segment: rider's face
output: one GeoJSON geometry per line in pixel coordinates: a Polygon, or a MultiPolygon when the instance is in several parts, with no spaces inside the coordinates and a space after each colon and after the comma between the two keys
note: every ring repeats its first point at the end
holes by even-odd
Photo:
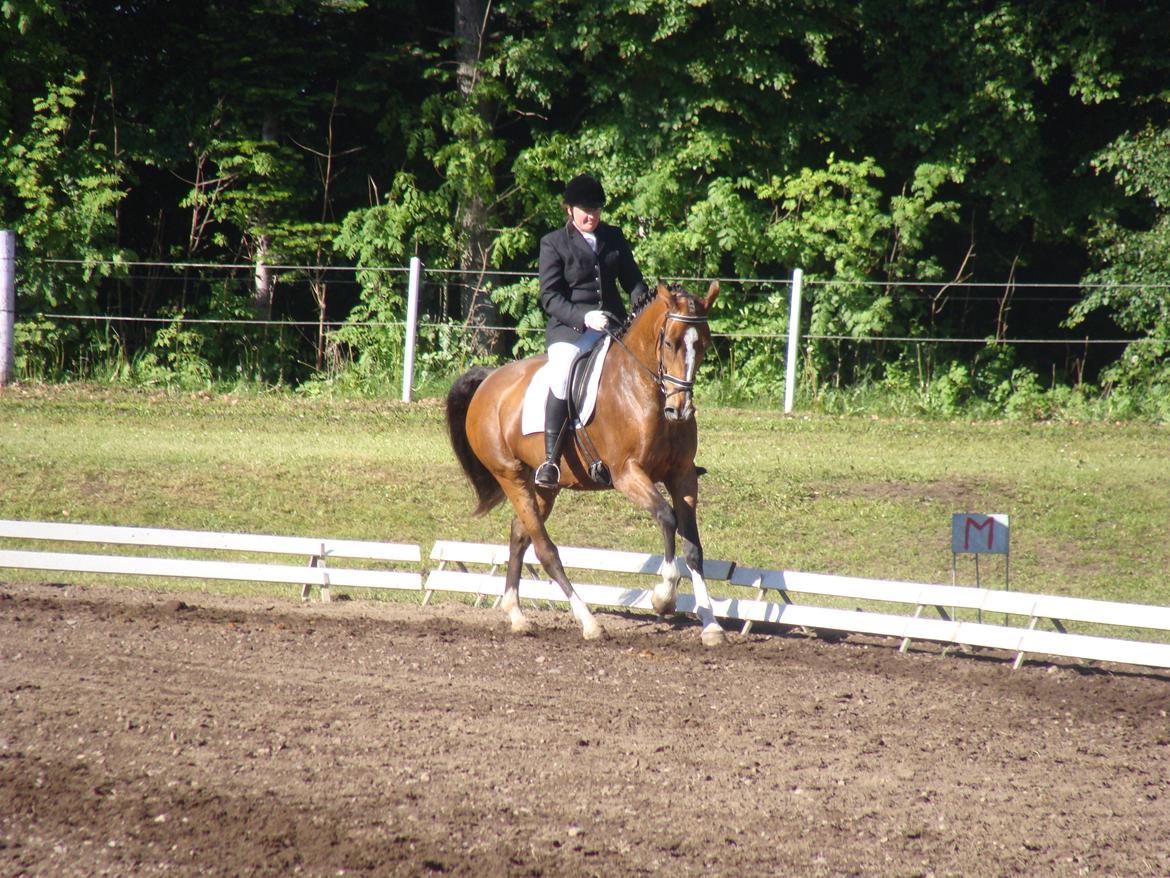
{"type": "Polygon", "coordinates": [[[569,217],[575,228],[582,232],[595,232],[600,222],[601,207],[593,207],[571,206],[568,210],[569,217]]]}

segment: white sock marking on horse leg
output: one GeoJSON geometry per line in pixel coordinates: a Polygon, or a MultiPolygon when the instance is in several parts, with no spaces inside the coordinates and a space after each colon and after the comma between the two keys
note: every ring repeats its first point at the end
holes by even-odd
{"type": "Polygon", "coordinates": [[[659,570],[662,580],[656,584],[652,592],[652,605],[658,615],[666,615],[675,611],[677,590],[682,575],[677,556],[669,564],[664,560],[659,570]]]}
{"type": "Polygon", "coordinates": [[[703,626],[701,637],[704,644],[708,646],[714,646],[724,643],[726,639],[723,629],[715,617],[711,608],[710,598],[702,574],[695,570],[691,571],[693,588],[696,604],[696,611],[703,626]]]}
{"type": "Polygon", "coordinates": [[[500,605],[510,620],[511,628],[514,633],[527,633],[531,631],[531,623],[523,614],[518,597],[518,593],[506,592],[501,601],[500,605]]]}
{"type": "Polygon", "coordinates": [[[574,615],[582,625],[584,639],[589,640],[600,639],[605,633],[583,600],[574,592],[569,599],[570,605],[574,615]]]}

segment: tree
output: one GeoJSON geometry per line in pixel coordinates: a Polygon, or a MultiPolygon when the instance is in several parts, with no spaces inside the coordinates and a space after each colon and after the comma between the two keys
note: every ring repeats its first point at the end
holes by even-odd
{"type": "Polygon", "coordinates": [[[75,358],[81,333],[76,324],[47,323],[36,316],[50,310],[83,315],[94,311],[101,279],[112,275],[126,254],[117,247],[115,206],[123,199],[122,168],[107,145],[87,122],[93,115],[82,111],[87,94],[84,75],[79,73],[47,85],[45,93],[33,101],[34,115],[26,132],[18,138],[9,133],[0,152],[0,181],[4,184],[0,225],[16,230],[23,256],[21,270],[19,309],[26,348],[24,358],[32,356],[28,346],[38,349],[40,355],[64,364],[75,358]]]}
{"type": "Polygon", "coordinates": [[[1067,325],[1081,326],[1094,311],[1104,311],[1122,330],[1137,336],[1126,347],[1121,357],[1105,371],[1105,379],[1113,384],[1170,386],[1170,127],[1156,128],[1152,126],[1121,136],[1100,153],[1094,164],[1099,173],[1107,175],[1136,203],[1128,218],[1112,210],[1100,216],[1091,246],[1099,267],[1085,276],[1086,295],[1072,310],[1067,325]]]}
{"type": "MultiPolygon", "coordinates": [[[[502,322],[488,298],[490,270],[532,271],[539,234],[562,221],[557,204],[563,182],[584,169],[601,175],[610,197],[608,217],[630,233],[647,275],[777,276],[805,268],[816,326],[831,334],[1003,334],[1003,307],[977,310],[959,296],[923,294],[899,282],[963,278],[1002,282],[1004,306],[1014,283],[1078,278],[1087,265],[1120,267],[1155,224],[1145,184],[1114,188],[1109,153],[1122,159],[1123,133],[1168,125],[1163,91],[1170,64],[1161,42],[1159,4],[945,0],[932,4],[899,0],[717,2],[702,0],[457,0],[451,6],[404,0],[281,0],[243,3],[203,0],[95,4],[74,0],[4,0],[0,50],[0,210],[15,224],[33,190],[49,191],[81,238],[68,245],[28,219],[21,251],[43,255],[65,248],[251,266],[239,272],[188,270],[177,285],[153,267],[146,278],[63,277],[55,291],[130,316],[205,314],[317,317],[318,333],[300,359],[320,362],[326,312],[400,319],[401,279],[386,271],[417,254],[444,277],[423,296],[431,314],[469,325],[475,348],[498,352],[481,327],[502,322]],[[274,267],[285,259],[360,263],[361,301],[323,273],[280,274],[274,267]],[[68,119],[54,134],[46,118],[68,119]]],[[[765,289],[728,285],[714,317],[766,332],[782,331],[784,317],[765,289]]],[[[850,363],[845,347],[814,350],[822,377],[841,381],[883,368],[893,354],[877,346],[850,363]]],[[[1013,321],[1044,335],[1067,316],[1064,304],[1014,302],[1013,321]]],[[[531,283],[492,290],[512,321],[539,328],[531,283]]],[[[777,360],[762,342],[746,359],[765,384],[777,360]]],[[[1133,154],[1128,173],[1149,176],[1157,169],[1133,154]]],[[[1106,313],[1090,296],[1082,313],[1106,313]]],[[[216,368],[234,368],[226,348],[216,368]]]]}

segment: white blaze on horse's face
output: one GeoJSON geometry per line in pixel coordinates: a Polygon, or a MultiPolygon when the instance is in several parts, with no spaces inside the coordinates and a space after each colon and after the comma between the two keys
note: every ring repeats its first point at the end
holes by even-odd
{"type": "MultiPolygon", "coordinates": [[[[694,326],[688,327],[684,335],[684,353],[685,371],[684,380],[689,383],[693,383],[697,367],[698,353],[697,346],[699,335],[698,331],[694,326]]],[[[688,389],[684,394],[682,410],[679,416],[679,420],[686,420],[693,414],[692,391],[688,389]]]]}
{"type": "Polygon", "coordinates": [[[660,349],[660,374],[665,396],[664,415],[669,421],[686,421],[694,416],[693,389],[696,374],[708,341],[701,329],[706,323],[705,316],[692,312],[685,314],[672,313],[667,315],[661,343],[664,349],[660,349]]]}
{"type": "Polygon", "coordinates": [[[693,381],[695,372],[697,365],[697,355],[698,357],[697,345],[699,337],[698,330],[693,327],[689,327],[684,336],[684,352],[686,372],[684,380],[693,381]]]}

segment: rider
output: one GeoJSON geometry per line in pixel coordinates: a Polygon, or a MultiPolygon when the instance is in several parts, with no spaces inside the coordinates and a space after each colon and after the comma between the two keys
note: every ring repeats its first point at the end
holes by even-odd
{"type": "Polygon", "coordinates": [[[546,337],[550,375],[550,388],[546,404],[545,427],[545,460],[535,472],[535,483],[542,487],[557,487],[560,479],[559,458],[568,418],[567,398],[570,367],[578,353],[590,349],[604,337],[609,315],[623,321],[627,312],[616,284],[620,281],[635,310],[650,293],[633,256],[631,247],[620,229],[599,221],[606,198],[601,182],[589,174],[580,174],[567,183],[561,203],[568,217],[566,225],[545,235],[541,240],[539,258],[540,304],[547,316],[546,337]]]}

